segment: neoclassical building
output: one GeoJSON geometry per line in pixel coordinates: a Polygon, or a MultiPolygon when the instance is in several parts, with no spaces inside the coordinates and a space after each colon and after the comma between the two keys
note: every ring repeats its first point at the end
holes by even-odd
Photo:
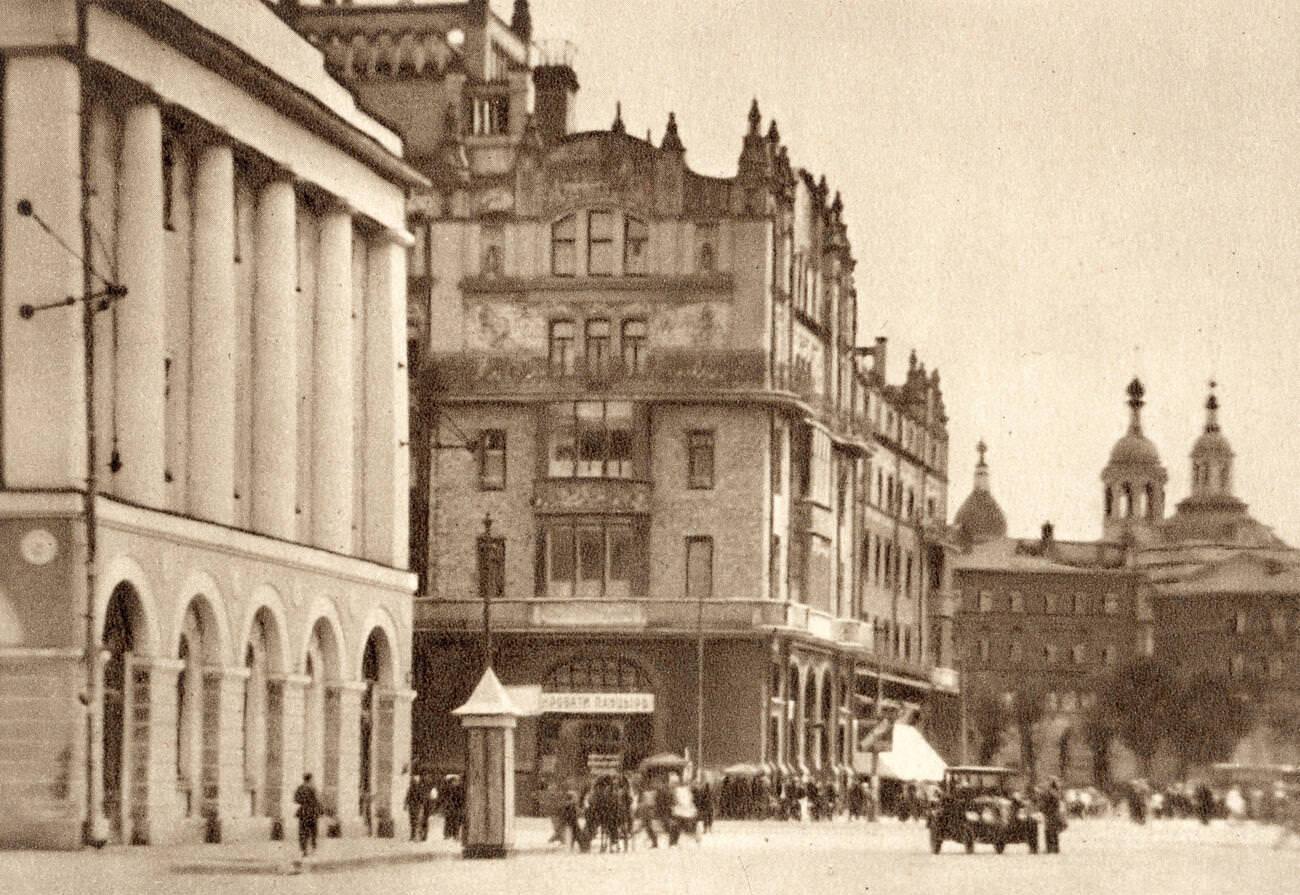
{"type": "Polygon", "coordinates": [[[402,160],[402,140],[367,114],[327,72],[322,56],[259,0],[138,0],[134,2],[47,0],[7,4],[0,26],[2,182],[0,450],[0,844],[72,847],[84,842],[161,843],[273,836],[293,823],[292,790],[311,771],[342,833],[384,832],[400,805],[399,778],[409,754],[412,577],[407,567],[406,191],[425,180],[402,160]]]}

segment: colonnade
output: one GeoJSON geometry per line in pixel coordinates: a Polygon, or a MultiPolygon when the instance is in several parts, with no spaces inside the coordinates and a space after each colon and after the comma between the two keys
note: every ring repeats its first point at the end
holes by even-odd
{"type": "Polygon", "coordinates": [[[119,316],[112,367],[115,452],[108,491],[129,502],[173,511],[399,567],[406,563],[407,490],[404,237],[355,217],[342,197],[320,197],[318,189],[280,169],[269,173],[256,186],[252,250],[241,254],[254,265],[248,356],[241,356],[236,250],[236,148],[216,134],[193,149],[190,290],[187,478],[182,498],[168,498],[165,448],[168,260],[164,222],[163,120],[158,103],[141,99],[122,112],[116,180],[118,276],[129,292],[115,307],[119,316]],[[298,287],[298,216],[307,190],[318,221],[314,306],[305,306],[298,287]],[[247,443],[251,448],[246,512],[239,510],[237,369],[247,364],[249,413],[247,443]],[[300,314],[312,315],[310,354],[299,351],[300,314]],[[299,433],[300,397],[310,384],[310,432],[299,433]],[[310,462],[309,493],[300,493],[299,463],[310,462]],[[354,276],[353,258],[358,249],[366,265],[365,278],[354,276]],[[354,288],[365,292],[358,305],[354,288]]]}

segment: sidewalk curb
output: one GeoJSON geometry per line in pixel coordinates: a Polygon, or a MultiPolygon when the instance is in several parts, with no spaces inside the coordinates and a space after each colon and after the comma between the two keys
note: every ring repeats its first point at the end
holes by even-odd
{"type": "MultiPolygon", "coordinates": [[[[385,854],[303,860],[298,858],[270,859],[219,859],[179,862],[170,866],[170,873],[177,875],[293,875],[329,873],[383,866],[395,866],[449,860],[464,860],[460,852],[430,851],[426,852],[400,852],[385,854]]],[[[546,852],[552,849],[534,847],[514,848],[508,857],[546,852]]]]}

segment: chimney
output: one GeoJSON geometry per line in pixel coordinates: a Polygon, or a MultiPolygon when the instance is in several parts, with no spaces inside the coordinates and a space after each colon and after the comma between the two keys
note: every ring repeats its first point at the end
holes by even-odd
{"type": "Polygon", "coordinates": [[[873,370],[881,381],[885,381],[887,373],[886,359],[887,337],[880,336],[875,338],[875,344],[874,363],[873,370]]]}
{"type": "Polygon", "coordinates": [[[1041,551],[1042,555],[1047,556],[1053,555],[1055,551],[1054,532],[1054,525],[1049,521],[1043,523],[1041,530],[1041,551]]]}
{"type": "Polygon", "coordinates": [[[535,107],[534,116],[540,136],[545,143],[553,144],[573,131],[576,106],[576,96],[579,86],[576,74],[568,63],[538,65],[533,71],[535,94],[535,107]]]}

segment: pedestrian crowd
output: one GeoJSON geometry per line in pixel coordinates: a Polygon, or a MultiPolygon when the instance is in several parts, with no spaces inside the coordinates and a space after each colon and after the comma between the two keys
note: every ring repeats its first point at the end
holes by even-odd
{"type": "Polygon", "coordinates": [[[643,835],[650,848],[658,847],[662,838],[670,846],[676,846],[683,835],[689,835],[699,844],[702,834],[711,831],[715,814],[716,795],[714,787],[702,780],[692,784],[676,773],[660,774],[645,778],[626,774],[605,774],[581,785],[562,787],[555,783],[548,784],[539,795],[542,810],[552,819],[553,831],[550,841],[584,852],[630,850],[643,835]]]}
{"type": "Polygon", "coordinates": [[[424,775],[416,771],[411,774],[404,800],[404,805],[408,818],[410,841],[427,841],[431,817],[437,813],[443,816],[443,839],[460,840],[465,822],[465,790],[462,778],[456,774],[445,775],[439,784],[432,775],[424,775]]]}

